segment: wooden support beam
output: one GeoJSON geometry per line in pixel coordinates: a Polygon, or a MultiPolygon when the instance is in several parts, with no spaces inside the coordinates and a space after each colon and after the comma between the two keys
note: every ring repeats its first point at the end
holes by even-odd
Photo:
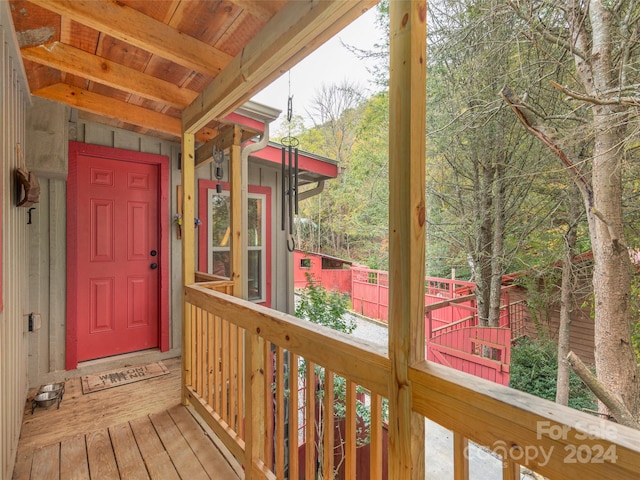
{"type": "MultiPolygon", "coordinates": [[[[198,148],[196,152],[196,156],[195,165],[197,168],[213,162],[212,153],[214,145],[219,150],[227,150],[233,145],[234,139],[234,124],[229,124],[221,127],[218,135],[212,138],[198,148]]],[[[241,134],[240,144],[256,136],[256,132],[252,130],[248,130],[242,129],[241,134]]]]}
{"type": "Polygon", "coordinates": [[[208,86],[200,95],[183,113],[183,126],[185,131],[196,132],[214,119],[223,117],[308,55],[377,2],[376,0],[325,1],[312,0],[307,2],[288,2],[265,26],[208,86]]]}
{"type": "Polygon", "coordinates": [[[181,88],[174,84],[89,53],[82,50],[60,42],[56,42],[46,46],[31,47],[22,49],[21,54],[23,58],[71,74],[154,101],[168,104],[178,109],[182,109],[191,103],[197,96],[196,92],[181,88]]]}
{"type": "Polygon", "coordinates": [[[412,412],[411,384],[407,373],[411,364],[424,359],[425,349],[424,308],[425,213],[426,85],[426,1],[397,0],[390,3],[390,86],[389,176],[390,188],[389,217],[390,250],[389,255],[389,354],[391,362],[391,373],[389,391],[389,479],[424,479],[424,417],[412,412]]]}
{"type": "MultiPolygon", "coordinates": [[[[182,144],[182,192],[183,196],[182,203],[182,273],[184,286],[193,284],[195,280],[195,228],[194,224],[195,212],[195,183],[194,172],[195,142],[193,134],[184,133],[182,144]]],[[[191,330],[190,325],[191,309],[186,300],[183,304],[183,317],[182,362],[183,367],[182,376],[182,401],[186,406],[188,399],[185,380],[190,378],[192,354],[191,347],[191,330]]]]}
{"type": "Polygon", "coordinates": [[[243,228],[243,218],[246,214],[246,210],[243,207],[243,191],[246,187],[243,189],[243,178],[247,175],[242,171],[247,167],[243,164],[241,152],[241,130],[239,126],[235,125],[233,129],[233,143],[230,149],[230,172],[229,176],[230,190],[230,199],[231,209],[230,216],[231,242],[231,279],[234,283],[234,295],[240,298],[246,299],[246,278],[244,274],[243,264],[247,255],[246,248],[246,228],[243,228]]]}
{"type": "Polygon", "coordinates": [[[180,119],[121,101],[66,84],[59,83],[31,92],[36,96],[63,103],[84,111],[114,119],[159,132],[167,133],[179,138],[181,134],[181,126],[180,119]]]}
{"type": "Polygon", "coordinates": [[[233,59],[230,55],[179,31],[120,2],[110,1],[70,0],[32,0],[33,3],[111,36],[190,69],[214,77],[233,59]]]}

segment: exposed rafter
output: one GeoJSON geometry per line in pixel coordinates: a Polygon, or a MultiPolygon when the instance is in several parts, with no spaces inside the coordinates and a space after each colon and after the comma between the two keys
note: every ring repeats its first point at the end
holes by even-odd
{"type": "Polygon", "coordinates": [[[215,77],[233,58],[226,53],[179,31],[166,24],[154,19],[118,2],[100,2],[88,0],[30,0],[31,2],[116,38],[193,70],[215,77]]]}
{"type": "Polygon", "coordinates": [[[134,105],[62,83],[58,83],[32,92],[36,96],[70,105],[81,110],[115,119],[141,127],[181,137],[180,119],[134,105]]]}
{"type": "Polygon", "coordinates": [[[167,104],[180,109],[184,108],[196,98],[197,93],[177,86],[171,83],[100,57],[60,42],[56,42],[50,45],[21,49],[22,58],[72,74],[154,101],[167,104]]]}

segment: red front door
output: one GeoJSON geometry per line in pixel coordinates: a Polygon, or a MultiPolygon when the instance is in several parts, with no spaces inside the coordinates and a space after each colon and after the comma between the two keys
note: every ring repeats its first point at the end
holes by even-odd
{"type": "Polygon", "coordinates": [[[77,362],[156,347],[159,345],[159,323],[158,292],[160,264],[158,192],[159,166],[78,154],[75,173],[76,217],[75,246],[77,255],[75,268],[76,282],[75,302],[77,346],[77,362]]]}

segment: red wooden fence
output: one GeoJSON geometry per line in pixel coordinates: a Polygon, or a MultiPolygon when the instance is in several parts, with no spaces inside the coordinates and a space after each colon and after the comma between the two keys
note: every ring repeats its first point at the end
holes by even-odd
{"type": "MultiPolygon", "coordinates": [[[[427,359],[508,386],[511,345],[514,340],[525,334],[525,319],[529,313],[524,301],[509,304],[509,289],[504,287],[501,298],[501,309],[498,327],[483,327],[478,324],[474,283],[451,279],[425,277],[425,324],[427,359]]],[[[325,288],[350,294],[353,311],[366,317],[384,322],[388,322],[388,272],[357,266],[339,269],[322,268],[323,256],[304,252],[297,252],[296,263],[296,287],[306,286],[305,271],[309,272],[325,288]]],[[[332,262],[331,267],[339,260],[345,267],[347,262],[327,256],[332,262]]]]}
{"type": "MultiPolygon", "coordinates": [[[[501,299],[502,303],[498,327],[483,327],[478,325],[477,312],[474,290],[475,283],[430,277],[425,277],[425,324],[427,359],[508,386],[511,345],[513,340],[525,334],[525,319],[528,311],[524,302],[509,303],[508,287],[503,290],[501,299]]],[[[388,272],[354,267],[351,270],[352,286],[351,290],[352,310],[365,316],[385,322],[388,318],[388,272]]]]}

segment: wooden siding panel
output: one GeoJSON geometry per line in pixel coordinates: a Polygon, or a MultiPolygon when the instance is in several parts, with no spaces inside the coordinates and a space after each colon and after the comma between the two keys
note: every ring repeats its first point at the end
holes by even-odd
{"type": "Polygon", "coordinates": [[[0,6],[0,187],[2,198],[0,232],[1,244],[0,263],[2,267],[0,307],[0,478],[11,478],[15,460],[27,386],[25,335],[23,331],[27,319],[23,316],[27,311],[27,282],[28,276],[26,208],[17,208],[14,191],[15,185],[14,176],[16,144],[21,143],[25,148],[25,116],[27,92],[24,86],[22,70],[14,40],[7,3],[3,1],[0,6]]]}

